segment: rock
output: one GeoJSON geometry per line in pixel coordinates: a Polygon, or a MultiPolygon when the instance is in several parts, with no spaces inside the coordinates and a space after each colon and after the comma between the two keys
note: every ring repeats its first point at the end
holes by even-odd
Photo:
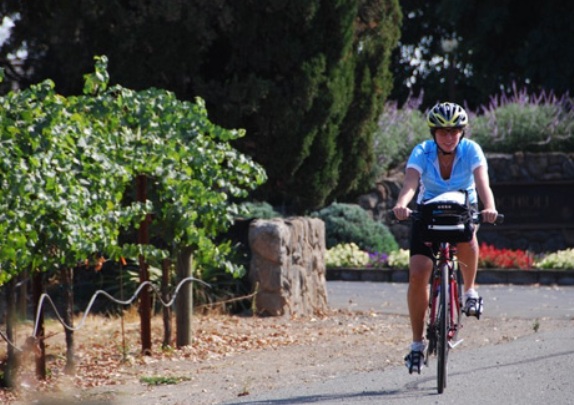
{"type": "Polygon", "coordinates": [[[256,220],[251,223],[249,231],[249,243],[252,255],[249,272],[249,279],[257,289],[255,304],[257,314],[267,316],[298,315],[310,315],[327,311],[327,297],[324,256],[325,252],[325,227],[323,221],[316,218],[294,217],[286,219],[256,220]]]}

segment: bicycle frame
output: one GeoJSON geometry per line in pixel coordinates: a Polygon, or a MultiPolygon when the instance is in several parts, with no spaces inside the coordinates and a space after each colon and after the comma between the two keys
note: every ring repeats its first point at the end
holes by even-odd
{"type": "Polygon", "coordinates": [[[437,371],[438,394],[442,393],[447,384],[447,363],[449,350],[459,345],[463,340],[457,340],[459,331],[461,327],[461,286],[459,282],[458,265],[456,258],[456,246],[443,241],[439,246],[438,255],[434,258],[433,271],[430,283],[429,310],[429,317],[427,325],[427,339],[429,343],[425,362],[428,366],[429,357],[434,354],[438,356],[437,371]]]}
{"type": "Polygon", "coordinates": [[[448,335],[449,345],[452,349],[463,341],[451,342],[457,337],[458,331],[462,325],[460,325],[461,301],[461,285],[459,284],[458,265],[456,261],[456,246],[445,242],[439,243],[439,250],[434,263],[430,287],[429,314],[428,325],[435,325],[437,318],[438,300],[442,279],[441,269],[444,265],[449,270],[447,275],[449,319],[448,320],[449,328],[448,335]]]}

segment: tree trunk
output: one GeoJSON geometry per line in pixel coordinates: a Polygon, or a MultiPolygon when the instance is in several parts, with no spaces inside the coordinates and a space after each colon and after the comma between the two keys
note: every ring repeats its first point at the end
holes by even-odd
{"type": "Polygon", "coordinates": [[[7,345],[7,361],[4,369],[3,382],[2,386],[5,387],[10,388],[14,387],[13,377],[16,371],[17,365],[16,353],[12,345],[14,342],[14,323],[16,307],[15,302],[15,280],[11,279],[5,286],[6,300],[6,336],[8,340],[7,345]]]}
{"type": "MultiPolygon", "coordinates": [[[[146,287],[141,290],[139,303],[140,307],[141,337],[142,351],[142,355],[152,355],[151,330],[151,301],[149,287],[146,287]]],[[[149,277],[148,266],[143,256],[139,257],[140,264],[140,283],[142,284],[149,281],[149,277]]]]}
{"type": "MultiPolygon", "coordinates": [[[[64,284],[65,304],[65,310],[63,314],[63,319],[66,325],[68,325],[71,329],[73,326],[74,303],[73,290],[73,269],[65,268],[61,270],[61,276],[64,284]]],[[[74,338],[74,331],[64,327],[65,332],[66,348],[66,363],[64,372],[69,375],[73,375],[75,372],[75,361],[74,338]]]]}
{"type": "MultiPolygon", "coordinates": [[[[141,290],[140,301],[140,310],[142,355],[152,355],[151,332],[151,298],[148,286],[141,290]]],[[[147,199],[147,177],[144,175],[138,175],[136,179],[136,185],[137,201],[144,203],[147,199]]],[[[138,233],[138,244],[145,245],[149,243],[149,237],[148,226],[150,219],[149,213],[146,216],[140,225],[138,233]]],[[[148,266],[143,256],[139,256],[140,272],[140,284],[149,281],[149,277],[148,266]]]]}
{"type": "MultiPolygon", "coordinates": [[[[169,259],[164,259],[162,263],[162,286],[161,284],[162,298],[163,302],[167,303],[171,298],[169,293],[170,281],[170,277],[171,263],[169,259]]],[[[172,334],[171,317],[172,310],[170,306],[163,306],[163,315],[164,333],[164,337],[162,347],[166,348],[170,346],[172,334]]]]}
{"type": "Polygon", "coordinates": [[[18,276],[19,282],[18,296],[17,313],[17,317],[22,320],[26,319],[27,315],[28,289],[28,281],[27,279],[29,274],[27,270],[25,270],[18,276]]]}
{"type": "MultiPolygon", "coordinates": [[[[191,318],[193,311],[193,295],[192,282],[187,282],[179,288],[176,300],[176,329],[177,335],[176,342],[177,348],[179,348],[190,345],[192,337],[191,318]]],[[[178,281],[178,285],[183,280],[192,275],[192,248],[188,247],[182,250],[178,255],[177,259],[176,270],[178,281]]]]}
{"type": "Polygon", "coordinates": [[[36,377],[41,380],[46,380],[46,367],[45,344],[44,337],[45,339],[44,316],[44,309],[39,307],[40,303],[40,299],[43,293],[43,273],[36,271],[33,276],[33,288],[34,312],[35,316],[38,315],[37,319],[34,320],[38,322],[36,327],[35,342],[34,341],[35,349],[36,377]]]}

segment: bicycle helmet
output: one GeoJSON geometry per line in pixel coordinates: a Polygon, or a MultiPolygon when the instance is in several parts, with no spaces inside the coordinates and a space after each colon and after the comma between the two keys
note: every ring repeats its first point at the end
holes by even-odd
{"type": "Polygon", "coordinates": [[[434,134],[434,129],[443,128],[465,128],[468,124],[468,116],[465,110],[459,104],[448,102],[443,102],[435,105],[429,112],[427,118],[427,123],[434,134]]]}

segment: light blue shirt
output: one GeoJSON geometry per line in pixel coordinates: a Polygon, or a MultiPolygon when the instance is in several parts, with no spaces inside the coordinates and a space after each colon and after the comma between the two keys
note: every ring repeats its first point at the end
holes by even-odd
{"type": "Polygon", "coordinates": [[[487,161],[481,147],[475,142],[463,137],[457,147],[451,175],[448,180],[443,179],[440,173],[440,169],[438,159],[438,148],[434,140],[428,140],[421,143],[414,148],[407,162],[407,168],[412,168],[419,172],[420,176],[419,190],[417,200],[419,204],[429,199],[449,191],[467,190],[469,194],[469,201],[472,205],[478,203],[478,199],[475,185],[473,172],[477,167],[482,166],[487,167],[487,161]]]}

